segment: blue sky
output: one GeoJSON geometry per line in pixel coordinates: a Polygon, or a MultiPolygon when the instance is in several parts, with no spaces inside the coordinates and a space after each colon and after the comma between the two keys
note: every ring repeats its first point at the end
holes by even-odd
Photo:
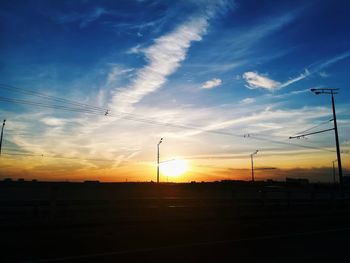
{"type": "MultiPolygon", "coordinates": [[[[97,179],[124,180],[124,175],[135,180],[149,180],[153,178],[152,172],[141,176],[140,171],[154,167],[154,146],[161,136],[166,138],[163,146],[163,159],[181,158],[190,160],[192,171],[178,180],[204,179],[208,180],[245,178],[244,169],[249,169],[248,154],[258,148],[260,165],[271,167],[279,171],[269,175],[278,178],[285,176],[287,170],[316,168],[326,172],[335,155],[333,133],[323,134],[292,142],[302,147],[289,145],[288,136],[331,119],[330,98],[326,96],[314,96],[308,89],[329,87],[341,89],[336,99],[342,149],[344,153],[344,167],[349,169],[350,125],[349,102],[350,94],[348,72],[350,64],[350,19],[347,14],[350,4],[345,1],[240,1],[144,1],[11,1],[2,1],[0,11],[0,67],[1,83],[17,87],[108,109],[109,115],[90,114],[1,102],[0,115],[7,120],[7,133],[4,148],[8,147],[8,163],[2,173],[17,176],[41,176],[52,180],[66,178],[68,173],[76,172],[74,179],[90,178],[87,171],[93,171],[97,179]],[[14,171],[10,163],[13,159],[23,169],[14,171]],[[191,130],[166,125],[166,123],[189,127],[199,127],[191,130]],[[11,149],[28,155],[19,156],[11,155],[11,149]],[[125,114],[132,114],[133,120],[125,120],[125,114]],[[233,136],[221,135],[216,132],[233,133],[233,136]],[[35,159],[40,153],[48,158],[35,159]],[[47,175],[54,170],[56,178],[47,175]],[[102,163],[96,158],[108,160],[102,163]]],[[[33,101],[53,105],[58,103],[22,93],[11,92],[1,87],[0,97],[33,101]]],[[[319,127],[330,128],[331,122],[319,127]]]]}

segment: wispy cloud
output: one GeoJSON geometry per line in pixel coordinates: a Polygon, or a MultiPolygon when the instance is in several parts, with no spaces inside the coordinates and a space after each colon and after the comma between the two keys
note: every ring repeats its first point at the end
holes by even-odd
{"type": "Polygon", "coordinates": [[[304,79],[309,76],[310,76],[311,73],[310,72],[308,69],[305,69],[305,72],[296,77],[292,78],[285,82],[281,84],[278,88],[283,88],[288,86],[294,83],[304,79]]]}
{"type": "Polygon", "coordinates": [[[132,68],[127,68],[129,69],[122,68],[119,66],[114,66],[108,74],[107,77],[107,85],[109,85],[116,81],[118,78],[118,77],[131,72],[135,70],[132,68]]]}
{"type": "Polygon", "coordinates": [[[350,57],[350,51],[346,51],[348,52],[343,53],[332,58],[315,66],[313,70],[312,69],[313,73],[316,72],[317,72],[336,63],[340,61],[349,57],[350,57]]]}
{"type": "Polygon", "coordinates": [[[326,77],[329,75],[322,70],[346,58],[350,57],[350,51],[345,53],[341,54],[321,63],[311,66],[308,68],[304,69],[304,73],[302,73],[296,77],[290,79],[284,82],[280,82],[267,77],[267,76],[260,74],[256,72],[249,71],[244,73],[242,77],[246,80],[247,84],[246,87],[251,89],[255,89],[260,88],[265,89],[271,91],[278,89],[287,87],[306,78],[311,75],[317,73],[322,77],[326,77]]]}
{"type": "Polygon", "coordinates": [[[283,83],[280,82],[267,77],[267,76],[259,74],[258,72],[245,72],[242,76],[245,80],[247,83],[246,87],[250,89],[256,89],[260,88],[265,89],[269,91],[278,90],[276,89],[284,88],[294,83],[304,79],[310,75],[311,74],[309,70],[305,69],[305,72],[294,78],[292,78],[287,81],[283,83]]]}
{"type": "Polygon", "coordinates": [[[329,77],[329,74],[327,72],[323,71],[321,71],[320,73],[319,71],[319,76],[323,77],[321,78],[325,78],[329,77]]]}
{"type": "Polygon", "coordinates": [[[281,84],[281,83],[271,79],[266,76],[262,75],[261,75],[257,72],[253,72],[249,71],[251,72],[245,72],[242,76],[245,80],[247,83],[246,87],[250,89],[256,89],[260,88],[272,91],[279,88],[281,84]]]}
{"type": "Polygon", "coordinates": [[[273,95],[273,98],[278,99],[285,98],[296,95],[304,93],[306,93],[310,92],[310,89],[304,89],[300,90],[297,90],[286,93],[275,95],[277,94],[273,95]]]}
{"type": "Polygon", "coordinates": [[[222,80],[217,78],[213,78],[213,79],[207,81],[201,85],[201,89],[210,89],[220,86],[222,84],[222,80]]]}
{"type": "Polygon", "coordinates": [[[128,54],[137,54],[142,52],[142,49],[140,44],[135,45],[137,46],[132,47],[125,52],[128,54]]]}
{"type": "Polygon", "coordinates": [[[40,121],[49,126],[60,126],[64,125],[67,121],[64,119],[52,117],[45,117],[41,119],[40,120],[40,121]]]}
{"type": "Polygon", "coordinates": [[[256,100],[253,98],[244,98],[246,99],[242,99],[240,102],[240,104],[241,104],[245,105],[254,103],[256,100]]]}
{"type": "Polygon", "coordinates": [[[155,40],[154,44],[143,50],[145,56],[148,62],[146,66],[138,70],[136,78],[133,81],[131,85],[122,90],[115,92],[110,108],[123,111],[131,105],[140,101],[145,96],[159,89],[167,81],[167,77],[174,73],[186,57],[187,51],[193,41],[200,41],[208,26],[207,17],[203,16],[192,18],[192,19],[176,28],[174,31],[155,40]],[[125,95],[130,98],[126,100],[125,95]]]}
{"type": "Polygon", "coordinates": [[[80,28],[84,28],[88,26],[89,24],[98,19],[102,16],[102,15],[110,13],[107,10],[101,7],[97,7],[86,13],[75,13],[65,14],[58,16],[58,20],[61,24],[66,23],[79,22],[79,26],[80,28]]]}

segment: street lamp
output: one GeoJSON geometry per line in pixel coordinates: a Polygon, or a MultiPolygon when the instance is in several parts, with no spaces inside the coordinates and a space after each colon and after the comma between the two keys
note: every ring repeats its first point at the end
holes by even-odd
{"type": "Polygon", "coordinates": [[[159,153],[159,148],[161,147],[159,147],[163,140],[163,139],[162,137],[157,145],[157,183],[159,183],[159,158],[160,154],[159,153]]]}
{"type": "Polygon", "coordinates": [[[338,89],[332,88],[315,88],[310,91],[317,95],[323,94],[327,94],[331,95],[332,106],[333,116],[334,128],[335,134],[336,148],[338,165],[338,169],[340,188],[342,192],[343,189],[343,177],[341,159],[339,143],[339,139],[338,132],[336,115],[334,99],[334,94],[337,94],[338,89]]]}
{"type": "Polygon", "coordinates": [[[0,144],[0,157],[1,155],[2,144],[3,138],[3,133],[6,120],[3,120],[3,123],[1,131],[0,144]]]}
{"type": "Polygon", "coordinates": [[[254,182],[254,167],[253,156],[257,154],[258,152],[258,150],[257,150],[250,155],[251,159],[251,168],[252,182],[254,182]]]}

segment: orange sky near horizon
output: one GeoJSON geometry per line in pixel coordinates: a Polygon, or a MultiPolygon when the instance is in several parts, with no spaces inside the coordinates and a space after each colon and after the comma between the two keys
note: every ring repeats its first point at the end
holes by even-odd
{"type": "MultiPolygon", "coordinates": [[[[119,182],[132,181],[137,182],[156,181],[156,162],[147,160],[143,161],[128,161],[119,162],[96,160],[95,161],[87,160],[43,157],[37,156],[11,156],[4,153],[0,158],[0,179],[11,178],[15,180],[21,178],[28,180],[35,179],[45,181],[74,181],[97,180],[104,182],[119,182]]],[[[254,158],[255,176],[257,180],[276,179],[281,180],[287,177],[300,177],[307,178],[312,181],[332,181],[331,170],[333,160],[335,160],[335,153],[327,152],[304,153],[280,155],[281,156],[270,155],[261,151],[254,158]]],[[[184,173],[177,176],[167,176],[164,172],[160,171],[160,181],[184,182],[197,181],[238,180],[251,180],[251,164],[250,157],[241,157],[235,159],[229,156],[218,156],[215,158],[195,157],[186,159],[178,156],[176,159],[180,160],[185,159],[187,163],[187,169],[184,173]]],[[[342,156],[344,175],[350,170],[350,156],[344,153],[342,156]]],[[[175,158],[168,158],[169,161],[175,158]]]]}

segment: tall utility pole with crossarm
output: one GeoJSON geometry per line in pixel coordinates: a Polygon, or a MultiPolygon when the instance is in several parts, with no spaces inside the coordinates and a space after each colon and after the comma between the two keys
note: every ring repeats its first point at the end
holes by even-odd
{"type": "Polygon", "coordinates": [[[334,98],[334,94],[337,94],[338,89],[332,88],[314,88],[316,89],[311,89],[312,92],[317,95],[323,94],[327,94],[331,95],[332,107],[335,136],[336,148],[338,165],[338,169],[340,188],[342,191],[343,187],[343,178],[342,167],[340,150],[339,141],[338,131],[336,115],[334,98]]]}

